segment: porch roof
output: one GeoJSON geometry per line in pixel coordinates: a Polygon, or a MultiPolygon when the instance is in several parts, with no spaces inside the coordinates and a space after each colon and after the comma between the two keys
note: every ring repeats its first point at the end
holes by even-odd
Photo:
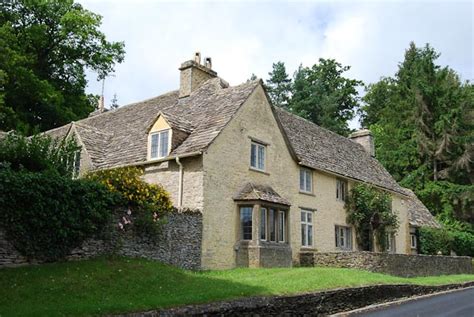
{"type": "Polygon", "coordinates": [[[253,201],[257,200],[262,201],[278,204],[289,206],[292,204],[289,201],[281,196],[271,187],[267,185],[256,184],[249,182],[244,185],[233,198],[234,200],[239,201],[253,201]]]}

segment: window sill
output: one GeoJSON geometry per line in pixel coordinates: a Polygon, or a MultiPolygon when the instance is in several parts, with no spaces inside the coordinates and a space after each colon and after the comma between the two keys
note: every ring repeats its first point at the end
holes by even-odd
{"type": "Polygon", "coordinates": [[[257,168],[250,167],[249,170],[252,171],[260,173],[265,175],[269,175],[271,174],[263,170],[255,169],[257,168]]]}
{"type": "Polygon", "coordinates": [[[300,249],[300,251],[317,251],[317,249],[315,247],[311,246],[301,246],[300,249]]]}
{"type": "Polygon", "coordinates": [[[315,197],[316,195],[312,192],[308,192],[300,190],[299,193],[305,195],[315,197]]]}

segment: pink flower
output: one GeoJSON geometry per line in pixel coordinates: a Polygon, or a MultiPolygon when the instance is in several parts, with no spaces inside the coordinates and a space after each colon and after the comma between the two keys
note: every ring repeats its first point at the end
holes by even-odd
{"type": "Polygon", "coordinates": [[[127,211],[127,215],[131,215],[132,211],[131,213],[130,207],[127,211]]]}
{"type": "Polygon", "coordinates": [[[118,225],[121,230],[123,230],[124,229],[123,224],[119,222],[119,224],[118,225]]]}

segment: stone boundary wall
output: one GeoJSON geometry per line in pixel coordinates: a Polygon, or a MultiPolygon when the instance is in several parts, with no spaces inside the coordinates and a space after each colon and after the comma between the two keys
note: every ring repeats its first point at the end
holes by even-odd
{"type": "Polygon", "coordinates": [[[405,297],[422,295],[437,292],[474,286],[474,282],[436,286],[402,285],[380,285],[352,288],[340,289],[300,295],[288,296],[258,297],[253,297],[229,301],[198,305],[192,305],[169,309],[116,315],[118,316],[137,317],[141,316],[152,317],[158,316],[162,317],[175,316],[324,316],[365,307],[373,304],[393,301],[405,297]]]}
{"type": "MultiPolygon", "coordinates": [[[[186,212],[184,213],[177,212],[167,215],[167,221],[162,227],[156,242],[146,239],[138,237],[131,232],[123,234],[115,234],[108,240],[88,240],[79,248],[73,250],[67,260],[78,260],[91,258],[102,255],[113,254],[131,257],[141,257],[158,261],[186,269],[192,269],[196,270],[201,268],[202,220],[202,214],[199,212],[186,212]]],[[[8,267],[32,264],[38,264],[38,261],[28,259],[20,254],[9,242],[5,240],[4,234],[0,230],[0,267],[8,267]]]]}
{"type": "Polygon", "coordinates": [[[300,253],[300,266],[320,266],[350,268],[359,269],[405,277],[425,276],[455,274],[469,274],[473,273],[471,258],[466,256],[410,255],[353,251],[355,252],[304,252],[300,253]]]}

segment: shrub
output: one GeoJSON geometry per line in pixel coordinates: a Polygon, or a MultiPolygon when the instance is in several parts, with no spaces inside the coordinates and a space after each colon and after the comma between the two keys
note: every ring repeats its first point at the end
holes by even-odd
{"type": "Polygon", "coordinates": [[[394,232],[398,229],[398,220],[396,215],[392,212],[390,195],[375,188],[364,184],[357,184],[351,191],[345,206],[347,213],[347,222],[355,226],[357,242],[363,250],[371,250],[372,233],[376,236],[378,244],[381,250],[386,250],[387,243],[386,239],[386,235],[388,228],[394,232]]]}
{"type": "Polygon", "coordinates": [[[426,227],[419,228],[420,254],[436,255],[440,252],[444,255],[449,255],[452,247],[453,238],[449,231],[445,229],[430,228],[426,227]]]}
{"type": "Polygon", "coordinates": [[[164,215],[172,210],[172,204],[169,196],[162,186],[155,184],[150,184],[142,180],[143,170],[136,167],[123,167],[113,169],[97,171],[86,175],[86,178],[104,184],[111,192],[118,193],[122,200],[123,204],[128,205],[128,212],[123,216],[118,224],[119,228],[124,230],[129,226],[133,227],[136,233],[140,235],[155,236],[157,234],[164,215]]]}
{"type": "Polygon", "coordinates": [[[457,255],[461,256],[463,256],[461,255],[474,257],[474,234],[468,232],[456,231],[451,231],[451,235],[453,240],[452,243],[452,249],[457,255]]]}
{"type": "Polygon", "coordinates": [[[74,138],[61,139],[53,139],[46,135],[36,135],[28,138],[18,134],[10,133],[4,138],[0,140],[0,162],[8,162],[11,168],[16,171],[24,169],[33,172],[40,172],[48,170],[57,172],[61,175],[71,177],[73,172],[73,164],[76,153],[80,148],[77,144],[74,138]]]}
{"type": "Polygon", "coordinates": [[[5,233],[6,237],[21,254],[41,260],[51,261],[63,258],[73,249],[80,246],[84,240],[104,233],[111,220],[111,211],[118,198],[104,186],[89,180],[73,180],[52,171],[46,171],[34,173],[27,171],[14,171],[9,167],[2,166],[0,170],[0,204],[1,208],[0,219],[0,226],[5,233]]]}

